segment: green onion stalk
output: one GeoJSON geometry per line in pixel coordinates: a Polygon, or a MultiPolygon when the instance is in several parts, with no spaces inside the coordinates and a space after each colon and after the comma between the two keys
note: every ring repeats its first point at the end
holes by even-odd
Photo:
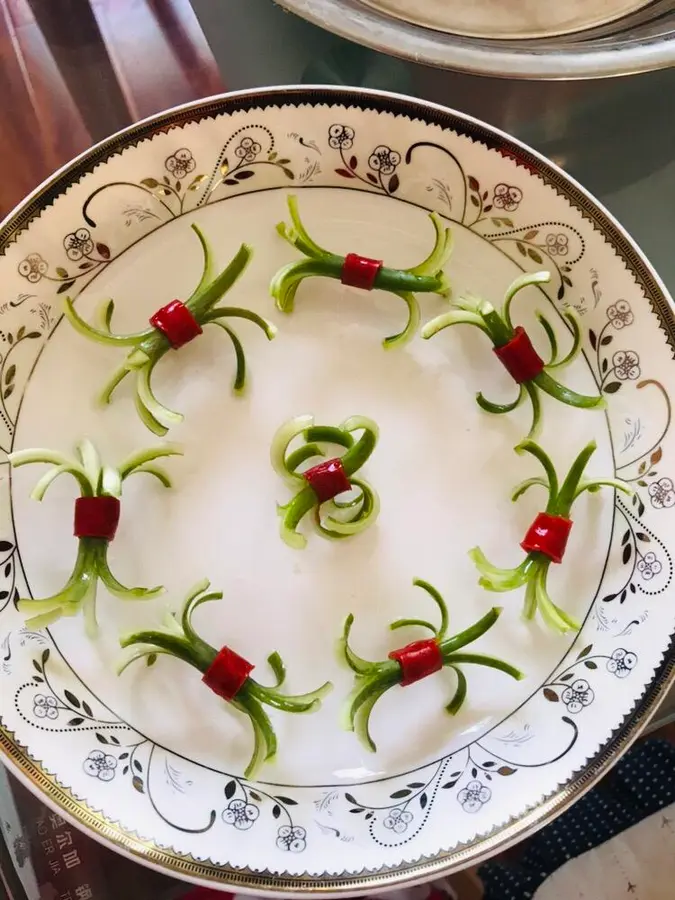
{"type": "Polygon", "coordinates": [[[371,270],[373,277],[367,286],[350,281],[348,275],[350,258],[326,250],[318,245],[309,235],[300,218],[297,197],[290,194],[288,201],[291,224],[279,223],[276,230],[282,237],[304,255],[304,259],[286,265],[277,272],[270,285],[270,292],[280,311],[289,313],[293,311],[297,289],[302,281],[310,276],[335,279],[368,290],[375,289],[389,292],[399,297],[406,305],[408,313],[407,323],[402,331],[384,339],[383,347],[390,348],[404,344],[415,335],[420,321],[420,310],[415,293],[435,293],[447,298],[450,293],[449,281],[443,270],[452,254],[452,238],[450,228],[445,228],[437,212],[429,215],[435,234],[435,243],[428,257],[417,266],[407,269],[395,269],[382,266],[379,261],[364,260],[376,266],[371,270]]]}
{"type": "Polygon", "coordinates": [[[233,697],[227,700],[231,706],[249,718],[253,730],[254,750],[245,772],[245,778],[254,778],[264,762],[272,761],[277,751],[277,739],[269,717],[263,707],[267,706],[288,713],[312,713],[319,709],[323,699],[332,688],[332,682],[327,682],[314,691],[299,695],[290,695],[279,691],[286,679],[285,665],[277,651],[266,658],[275,679],[271,686],[261,685],[248,674],[254,667],[228,648],[218,651],[199,636],[192,623],[194,612],[204,603],[222,599],[223,592],[209,592],[210,581],[204,580],[194,586],[187,596],[180,611],[166,614],[162,628],[134,632],[120,638],[120,646],[132,650],[118,665],[119,675],[133,662],[144,657],[148,666],[153,666],[160,654],[173,656],[194,667],[204,675],[204,682],[224,699],[226,691],[217,689],[218,675],[213,673],[219,664],[218,659],[225,651],[228,655],[230,668],[225,674],[228,679],[237,678],[233,697]]]}
{"type": "MultiPolygon", "coordinates": [[[[534,439],[540,431],[541,421],[541,396],[542,392],[567,405],[583,409],[606,409],[606,400],[601,396],[589,396],[578,393],[566,387],[553,377],[557,370],[571,363],[579,355],[582,339],[581,330],[577,314],[569,308],[562,313],[572,332],[572,346],[566,355],[560,356],[556,334],[549,320],[540,312],[536,314],[550,345],[550,359],[545,363],[534,353],[539,365],[532,371],[539,373],[521,380],[514,376],[519,383],[519,393],[511,403],[501,404],[490,401],[480,392],[476,397],[477,403],[484,411],[494,414],[505,414],[517,409],[528,397],[532,407],[532,423],[527,438],[534,439]]],[[[497,353],[523,334],[523,328],[512,325],[511,304],[518,293],[526,286],[545,283],[550,280],[550,272],[527,273],[514,280],[508,289],[500,312],[488,301],[469,296],[453,300],[453,309],[428,322],[421,330],[421,337],[428,339],[447,327],[462,324],[472,325],[484,332],[491,341],[497,353]]]]}
{"type": "Polygon", "coordinates": [[[387,691],[397,685],[407,686],[445,667],[452,669],[456,678],[455,692],[445,711],[456,716],[467,698],[467,679],[463,669],[463,665],[479,665],[500,671],[517,680],[522,680],[525,676],[518,668],[491,656],[468,652],[464,649],[483,635],[495,625],[502,611],[499,607],[493,608],[472,626],[453,636],[448,636],[449,620],[447,605],[438,591],[424,580],[414,579],[413,584],[425,590],[436,604],[440,613],[440,623],[438,627],[423,619],[399,619],[390,624],[391,630],[414,626],[425,628],[433,634],[433,638],[415,642],[389,654],[386,661],[371,662],[357,655],[350,646],[349,640],[354,618],[351,614],[346,618],[338,652],[355,674],[354,688],[344,708],[343,723],[346,730],[354,732],[363,746],[374,753],[377,747],[369,728],[370,717],[377,702],[387,691]]]}
{"type": "Polygon", "coordinates": [[[488,591],[507,592],[526,586],[523,614],[525,621],[532,621],[538,610],[543,621],[553,631],[562,634],[580,629],[580,623],[552,601],[547,588],[547,580],[551,562],[561,562],[571,524],[570,517],[574,503],[584,492],[595,493],[603,487],[609,487],[629,495],[633,493],[629,485],[618,479],[611,478],[591,479],[584,477],[584,472],[596,447],[595,440],[588,443],[575,459],[565,479],[560,483],[551,459],[539,445],[527,439],[515,449],[520,454],[528,453],[541,463],[545,475],[526,479],[514,489],[512,496],[514,502],[533,486],[543,486],[549,495],[544,513],[540,513],[521,546],[528,552],[522,563],[513,569],[498,568],[489,562],[481,549],[476,547],[469,553],[480,574],[479,584],[488,591]],[[556,524],[563,524],[564,536],[556,535],[556,524]],[[547,525],[553,525],[552,530],[548,531],[547,525]],[[532,549],[535,545],[541,549],[532,549]]]}
{"type": "MultiPolygon", "coordinates": [[[[156,398],[151,385],[152,374],[157,364],[173,346],[164,332],[154,325],[144,330],[129,334],[113,334],[111,330],[114,301],[109,299],[98,309],[96,327],[86,322],[78,313],[71,298],[66,297],[64,311],[69,322],[78,333],[101,344],[118,347],[131,348],[124,362],[113,374],[99,396],[100,402],[105,405],[110,404],[114,391],[131,372],[135,377],[135,405],[139,418],[150,431],[159,436],[165,435],[170,427],[183,421],[182,414],[165,406],[156,398]]],[[[203,272],[196,289],[184,304],[197,326],[196,335],[207,325],[216,325],[226,333],[233,346],[237,366],[232,388],[238,393],[244,389],[246,380],[246,361],[243,346],[235,331],[225,322],[232,318],[243,319],[257,325],[271,341],[277,332],[274,325],[254,312],[240,307],[218,306],[218,302],[233,286],[243,274],[252,256],[252,249],[244,243],[225,269],[216,276],[212,249],[198,225],[192,223],[191,227],[199,240],[203,251],[203,272]]]]}
{"type": "MultiPolygon", "coordinates": [[[[119,517],[119,502],[124,481],[133,474],[145,474],[155,477],[165,488],[170,488],[172,483],[166,471],[155,462],[158,458],[182,455],[182,451],[172,445],[140,451],[131,455],[117,468],[102,464],[98,451],[90,441],[85,439],[76,446],[74,460],[59,452],[43,449],[28,449],[9,454],[8,459],[13,468],[36,463],[45,463],[53,466],[36,484],[30,497],[41,502],[49,488],[60,475],[70,475],[77,481],[81,499],[76,501],[75,526],[76,536],[78,531],[78,503],[86,504],[94,498],[103,499],[104,515],[111,517],[103,529],[109,535],[78,537],[78,551],[73,571],[65,586],[58,593],[43,599],[22,598],[18,602],[18,610],[28,616],[26,624],[35,629],[47,627],[62,617],[83,613],[87,636],[94,637],[97,632],[96,607],[97,588],[99,580],[113,596],[123,600],[144,600],[153,598],[165,590],[162,586],[150,588],[126,587],[112,574],[107,558],[109,542],[114,535],[119,517]]],[[[83,527],[87,533],[87,521],[83,527]]]]}
{"type": "Polygon", "coordinates": [[[277,505],[280,522],[280,534],[285,543],[298,550],[306,546],[306,538],[296,530],[304,517],[312,511],[317,532],[326,538],[343,539],[360,533],[375,522],[380,510],[379,496],[364,479],[354,477],[370,457],[377,443],[379,432],[377,424],[370,418],[359,416],[349,418],[339,426],[314,425],[314,417],[307,415],[294,418],[280,427],[273,438],[270,454],[273,469],[296,494],[286,505],[277,505]],[[316,460],[325,460],[327,445],[339,448],[341,455],[336,458],[307,467],[307,463],[316,460]],[[316,477],[327,468],[335,470],[329,475],[328,492],[326,482],[316,477]],[[289,447],[299,436],[303,442],[294,450],[289,447]],[[362,434],[355,440],[354,431],[362,434]]]}

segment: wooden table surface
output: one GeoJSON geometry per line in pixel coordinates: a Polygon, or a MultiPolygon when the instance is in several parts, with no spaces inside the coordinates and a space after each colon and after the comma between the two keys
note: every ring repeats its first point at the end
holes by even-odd
{"type": "Polygon", "coordinates": [[[99,140],[136,121],[168,107],[224,91],[217,66],[188,0],[0,0],[0,221],[28,193],[56,169],[99,140]]]}

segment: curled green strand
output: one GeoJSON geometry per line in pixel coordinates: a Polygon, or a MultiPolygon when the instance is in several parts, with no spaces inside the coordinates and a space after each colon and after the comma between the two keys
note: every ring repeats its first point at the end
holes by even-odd
{"type": "MultiPolygon", "coordinates": [[[[120,647],[131,648],[130,654],[121,660],[117,670],[119,675],[133,662],[142,658],[152,659],[153,664],[157,653],[176,657],[204,674],[210,669],[219,653],[200,636],[193,625],[192,618],[195,612],[202,604],[222,599],[222,592],[209,592],[210,582],[205,579],[196,584],[188,593],[179,611],[168,616],[163,627],[133,632],[120,638],[120,647]]],[[[269,687],[260,684],[249,675],[235,697],[227,702],[250,721],[253,737],[253,751],[245,772],[245,778],[255,778],[264,761],[271,761],[277,752],[277,739],[271,722],[264,708],[266,706],[288,713],[310,713],[320,708],[323,699],[333,686],[329,681],[312,692],[298,695],[283,694],[280,689],[285,680],[285,667],[279,654],[275,650],[267,659],[276,681],[269,687]]]]}

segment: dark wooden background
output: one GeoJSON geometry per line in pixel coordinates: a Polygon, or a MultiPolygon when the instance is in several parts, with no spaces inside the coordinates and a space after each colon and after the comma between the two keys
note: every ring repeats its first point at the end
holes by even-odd
{"type": "Polygon", "coordinates": [[[224,87],[214,59],[188,0],[0,0],[0,219],[47,176],[90,145],[129,124],[168,107],[223,91],[224,87]]]}

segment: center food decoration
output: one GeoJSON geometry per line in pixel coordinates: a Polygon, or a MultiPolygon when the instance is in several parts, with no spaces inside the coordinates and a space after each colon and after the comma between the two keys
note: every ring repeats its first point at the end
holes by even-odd
{"type": "Polygon", "coordinates": [[[273,438],[270,455],[273,468],[297,494],[285,505],[279,507],[281,537],[289,546],[300,549],[306,547],[306,538],[296,530],[304,516],[313,510],[316,529],[323,535],[332,538],[345,538],[359,533],[373,523],[378,516],[380,507],[378,495],[364,480],[354,477],[371,456],[378,440],[379,430],[374,420],[360,416],[352,417],[339,426],[316,426],[312,416],[299,416],[280,427],[273,438]],[[326,455],[320,445],[326,443],[335,445],[345,450],[341,456],[322,461],[300,472],[300,467],[313,458],[322,458],[326,455]],[[290,444],[301,435],[304,443],[293,451],[289,451],[290,444]],[[353,491],[356,496],[338,500],[339,496],[353,491]],[[357,431],[363,431],[356,443],[352,434],[357,431]]]}
{"type": "Polygon", "coordinates": [[[166,615],[163,628],[142,630],[122,637],[119,642],[123,648],[133,648],[132,653],[118,666],[118,675],[135,660],[144,658],[148,666],[154,665],[159,654],[174,656],[199,670],[205,685],[249,719],[253,728],[254,750],[245,772],[245,778],[254,778],[263,762],[273,760],[277,750],[277,739],[269,718],[262,706],[267,705],[287,713],[309,713],[320,709],[322,699],[333,687],[329,681],[314,691],[300,695],[288,695],[279,691],[286,678],[284,662],[276,651],[266,659],[276,679],[274,686],[266,687],[249,676],[255,666],[225,645],[218,651],[201,638],[192,626],[192,617],[199,605],[223,598],[222,592],[208,592],[210,585],[209,580],[202,580],[190,591],[180,612],[166,615]]]}
{"type": "MultiPolygon", "coordinates": [[[[353,416],[338,426],[316,425],[313,416],[297,416],[280,427],[271,441],[270,457],[273,468],[295,494],[279,508],[281,538],[292,548],[304,548],[308,540],[297,529],[310,512],[317,532],[332,539],[355,536],[374,523],[381,509],[377,492],[358,474],[371,457],[380,436],[376,422],[364,416],[353,416]]],[[[49,450],[27,450],[9,455],[13,467],[40,462],[55,466],[37,484],[31,496],[40,501],[51,483],[63,473],[74,476],[82,493],[75,503],[75,535],[80,543],[73,573],[62,591],[44,600],[22,599],[18,605],[31,627],[40,628],[83,610],[88,635],[94,635],[96,586],[99,579],[112,594],[129,600],[153,597],[163,588],[126,588],[110,572],[106,553],[117,527],[123,481],[134,473],[151,474],[169,488],[169,477],[153,461],[180,452],[171,446],[136,453],[116,469],[103,464],[91,442],[81,441],[75,461],[49,450]]],[[[277,331],[270,322],[248,309],[216,305],[242,275],[253,251],[244,243],[224,271],[214,276],[213,252],[197,224],[192,226],[203,250],[203,273],[189,300],[174,300],[153,315],[148,330],[119,336],[111,333],[112,299],[103,306],[98,328],[83,321],[69,298],[65,300],[65,317],[79,333],[102,344],[132,348],[103,391],[101,400],[109,404],[116,387],[131,373],[135,373],[135,402],[140,419],[152,432],[162,435],[183,416],[158,402],[150,383],[156,363],[172,348],[176,350],[199,335],[204,325],[217,324],[231,338],[236,358],[235,391],[243,389],[247,370],[242,344],[224,320],[235,317],[254,322],[271,340],[277,331]]],[[[289,713],[314,712],[332,686],[329,681],[308,694],[284,695],[285,668],[277,652],[267,657],[276,681],[269,688],[252,679],[253,665],[227,646],[218,651],[199,636],[191,620],[200,605],[223,597],[203,580],[188,595],[180,613],[166,615],[163,628],[135,631],[119,640],[131,653],[119,670],[142,657],[152,666],[160,653],[174,656],[202,672],[204,684],[250,720],[255,746],[245,774],[250,779],[276,754],[277,739],[264,705],[289,713]]],[[[391,687],[411,685],[447,667],[455,674],[454,695],[445,709],[454,716],[468,697],[464,665],[486,666],[520,681],[525,675],[508,662],[464,649],[496,625],[502,610],[495,607],[463,632],[448,637],[448,608],[438,591],[425,581],[414,580],[437,604],[441,619],[438,627],[423,619],[399,619],[390,628],[425,627],[433,636],[390,651],[388,659],[374,663],[356,655],[349,642],[354,616],[347,616],[339,651],[356,676],[354,690],[346,705],[345,724],[369,751],[377,750],[368,723],[375,704],[391,687]]],[[[580,452],[561,485],[549,455],[530,438],[515,449],[538,459],[546,476],[529,478],[514,490],[513,501],[535,484],[548,489],[547,508],[538,514],[521,545],[528,555],[516,569],[497,569],[477,547],[470,552],[485,590],[504,592],[526,586],[523,619],[531,622],[538,609],[545,623],[559,633],[580,628],[576,620],[550,599],[546,585],[550,563],[561,563],[572,524],[570,517],[574,502],[584,491],[595,492],[605,485],[629,493],[631,488],[614,478],[584,478],[584,472],[596,445],[591,442],[580,452]]],[[[508,289],[500,312],[487,299],[459,298],[448,312],[423,326],[423,339],[455,324],[473,324],[489,337],[496,355],[520,388],[515,401],[500,406],[477,394],[478,404],[489,413],[509,413],[529,397],[533,412],[529,438],[540,428],[541,415],[540,391],[576,408],[601,409],[605,399],[578,394],[556,381],[549,373],[573,361],[581,349],[581,332],[575,315],[569,310],[561,313],[573,336],[571,349],[560,359],[555,331],[543,314],[537,315],[550,344],[550,361],[544,364],[523,328],[512,324],[510,306],[521,289],[548,281],[549,273],[522,274],[508,289]]],[[[306,257],[282,267],[269,285],[279,311],[291,312],[299,284],[307,277],[326,277],[363,290],[383,289],[401,298],[409,308],[406,328],[383,341],[386,347],[403,344],[414,336],[421,318],[415,293],[428,292],[449,296],[449,282],[444,270],[452,250],[451,232],[436,213],[430,214],[436,241],[427,259],[412,269],[393,269],[354,252],[342,257],[323,249],[311,239],[300,219],[296,197],[287,198],[291,224],[279,224],[276,231],[306,257]]]]}

